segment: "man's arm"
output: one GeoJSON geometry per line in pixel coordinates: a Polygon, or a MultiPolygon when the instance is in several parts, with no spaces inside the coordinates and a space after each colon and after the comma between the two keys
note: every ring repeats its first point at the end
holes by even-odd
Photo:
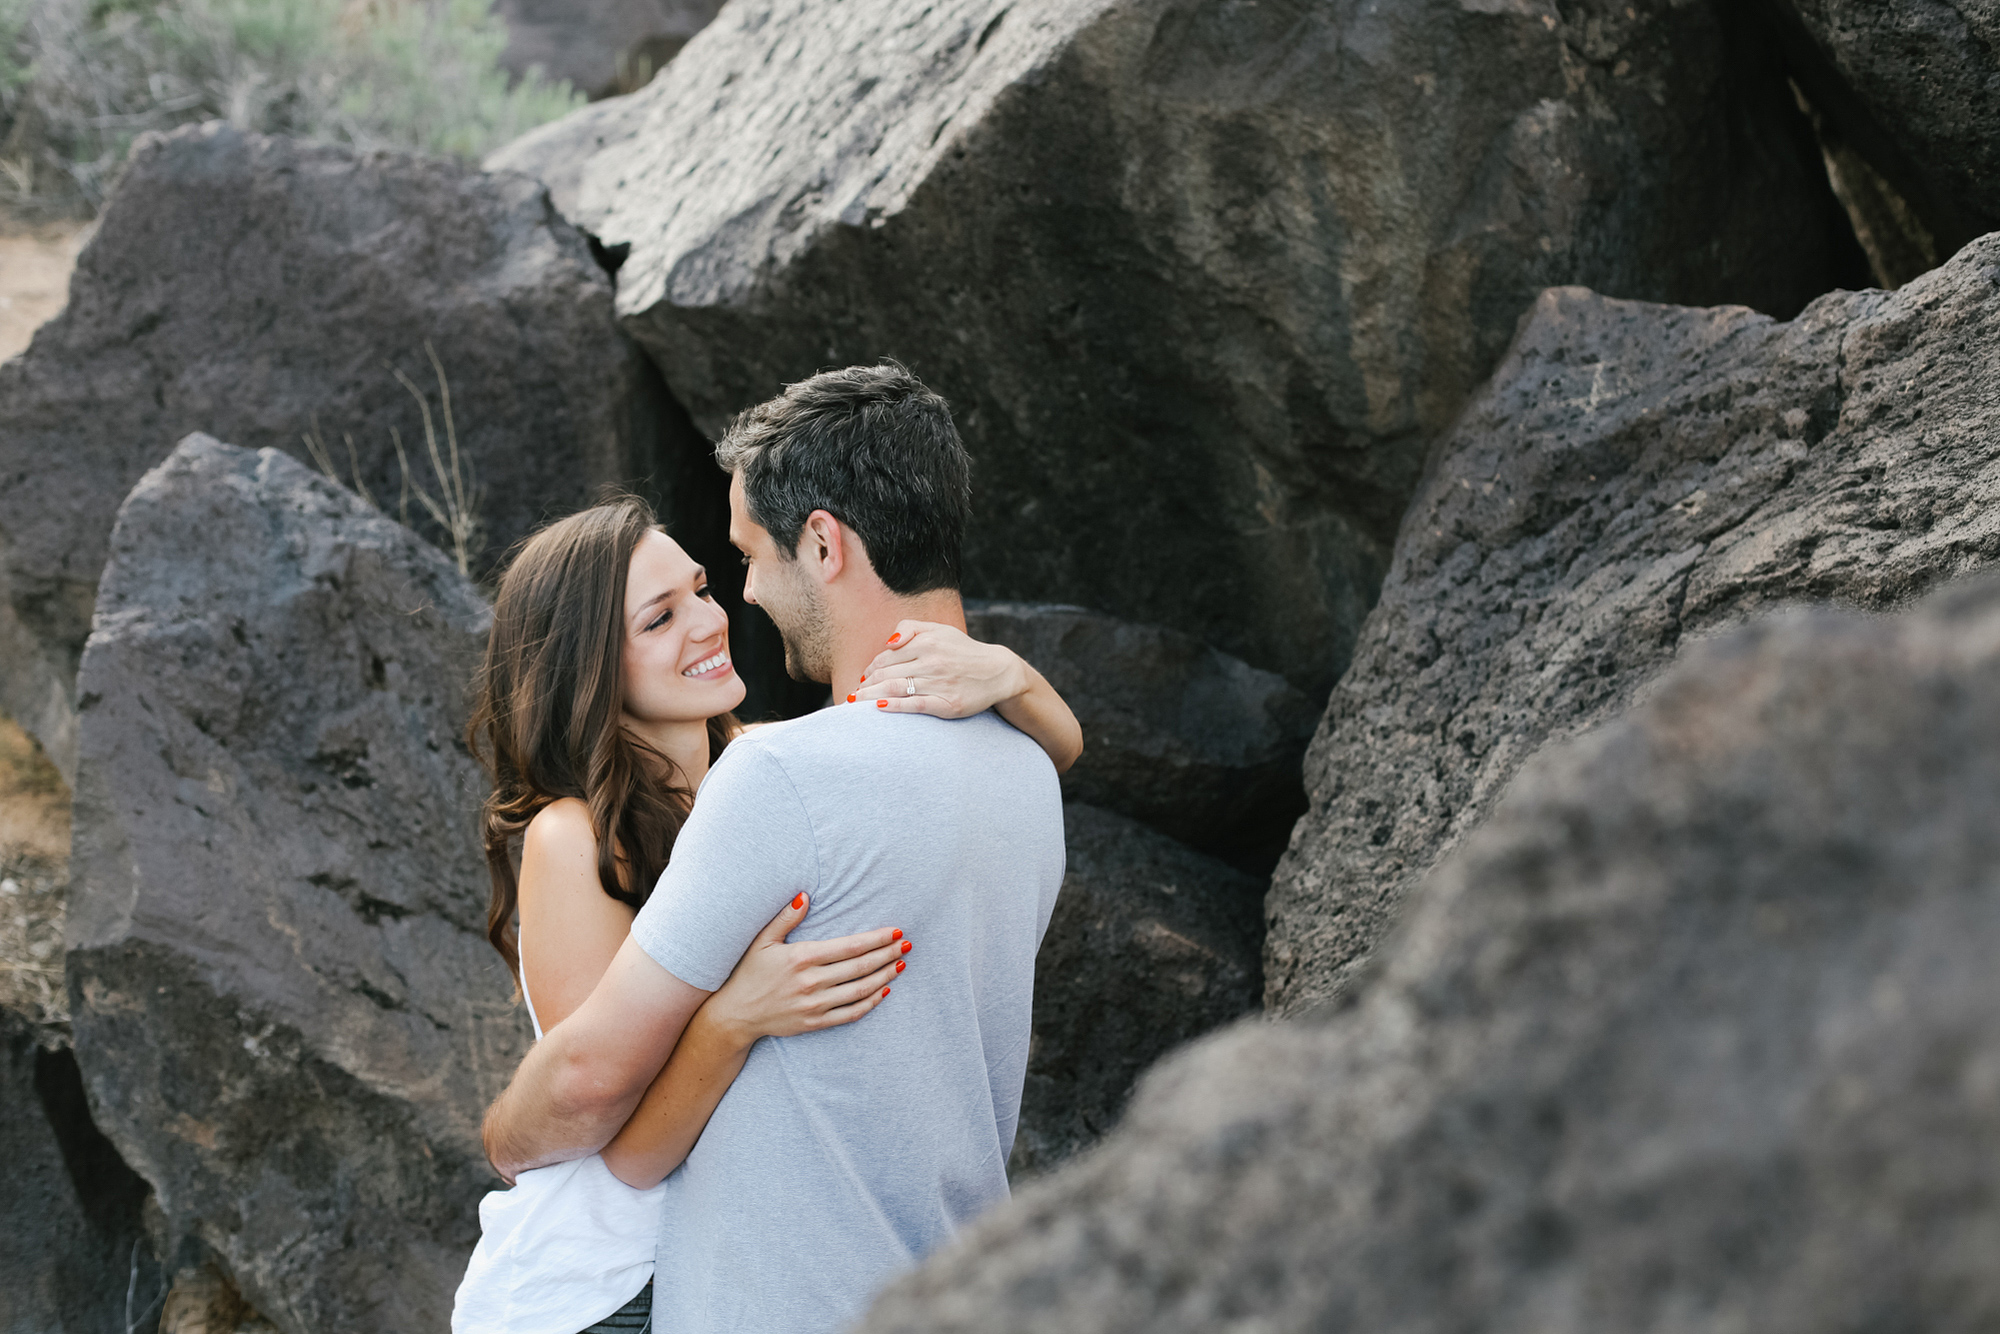
{"type": "Polygon", "coordinates": [[[511,1183],[520,1171],[586,1156],[601,1149],[621,1128],[667,1060],[691,1016],[710,993],[683,982],[654,961],[629,937],[590,996],[530,1050],[507,1089],[487,1112],[482,1132],[487,1156],[500,1175],[511,1183]]]}

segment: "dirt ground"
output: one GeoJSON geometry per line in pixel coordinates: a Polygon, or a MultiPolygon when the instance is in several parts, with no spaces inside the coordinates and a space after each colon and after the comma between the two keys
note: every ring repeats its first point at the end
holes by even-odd
{"type": "Polygon", "coordinates": [[[66,886],[71,799],[58,774],[31,739],[11,720],[0,716],[0,1004],[45,1023],[62,1023],[67,1013],[63,983],[62,928],[66,886]]]}
{"type": "Polygon", "coordinates": [[[69,277],[88,231],[77,223],[24,230],[0,229],[0,362],[9,359],[27,347],[35,329],[62,309],[66,301],[69,277]]]}

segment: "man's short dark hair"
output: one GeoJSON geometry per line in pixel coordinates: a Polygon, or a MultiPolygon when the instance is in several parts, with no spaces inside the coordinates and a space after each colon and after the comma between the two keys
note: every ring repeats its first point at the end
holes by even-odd
{"type": "Polygon", "coordinates": [[[887,362],[823,372],[738,415],[715,451],[723,470],[742,475],[747,510],[772,536],[784,559],[794,559],[802,528],[813,511],[825,509],[860,537],[875,571],[892,592],[903,595],[961,587],[962,548],[970,510],[970,460],[945,401],[899,363],[887,362]]]}

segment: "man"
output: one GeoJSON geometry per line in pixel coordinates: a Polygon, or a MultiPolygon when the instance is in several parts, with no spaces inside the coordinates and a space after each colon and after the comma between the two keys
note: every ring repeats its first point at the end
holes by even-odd
{"type": "MultiPolygon", "coordinates": [[[[813,905],[803,937],[828,938],[885,925],[902,926],[924,952],[884,1004],[853,1025],[759,1043],[682,1167],[668,1178],[654,1283],[653,1328],[664,1334],[811,1334],[847,1325],[884,1281],[1007,1193],[1005,1168],[1015,1130],[1028,1049],[1034,959],[1063,875],[1062,813],[1055,771],[1038,745],[989,713],[958,721],[845,705],[749,735],[730,746],[708,776],[667,870],[605,977],[585,1004],[535,1048],[487,1118],[487,1150],[503,1173],[586,1155],[610,1140],[666,1060],[688,1019],[782,904],[805,892],[813,905]]],[[[958,592],[961,545],[969,508],[969,461],[944,402],[899,365],[822,373],[743,415],[716,451],[731,480],[731,537],[750,565],[745,598],[764,607],[785,637],[788,671],[849,694],[904,620],[965,625],[958,592]]]]}

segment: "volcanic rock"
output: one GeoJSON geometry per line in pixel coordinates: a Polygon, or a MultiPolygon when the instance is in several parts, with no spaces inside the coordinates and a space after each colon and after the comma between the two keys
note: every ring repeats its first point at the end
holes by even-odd
{"type": "Polygon", "coordinates": [[[881,1299],[865,1326],[875,1331],[1177,1334],[1181,1331],[1570,1331],[1979,1329],[2000,1319],[2000,996],[1991,968],[2000,937],[2000,584],[1979,582],[1896,619],[1825,611],[1779,619],[1701,646],[1632,714],[1535,760],[1493,817],[1427,885],[1351,1006],[1320,1022],[1241,1026],[1148,1076],[1120,1129],[1077,1165],[1022,1193],[881,1299]]]}
{"type": "Polygon", "coordinates": [[[1066,798],[1117,811],[1198,848],[1227,851],[1260,848],[1274,839],[1280,845],[1304,804],[1298,768],[1318,713],[1306,698],[1275,673],[1263,672],[1172,629],[1130,623],[1073,606],[974,601],[965,608],[973,637],[1008,646],[1043,673],[1076,713],[1086,738],[1085,753],[1062,779],[1066,798]]]}
{"type": "Polygon", "coordinates": [[[1786,316],[1863,264],[1769,46],[1716,7],[1673,0],[1598,0],[1562,7],[1435,0],[1308,6],[1182,1],[748,0],[726,8],[629,107],[588,121],[604,145],[580,169],[568,215],[624,258],[617,307],[704,431],[822,367],[898,356],[950,399],[978,467],[966,589],[975,596],[1066,601],[1187,631],[1317,696],[1337,677],[1382,574],[1426,446],[1498,360],[1520,314],[1544,286],[1580,282],[1622,296],[1703,303],[1739,301],[1786,316]]]}
{"type": "Polygon", "coordinates": [[[0,1006],[0,1161],[6,1164],[7,1187],[0,1195],[0,1328],[14,1334],[134,1328],[156,1309],[163,1281],[141,1218],[148,1189],[92,1123],[73,1054],[60,1035],[5,1006],[0,1006]]]}
{"type": "Polygon", "coordinates": [[[1032,1036],[1020,1125],[1009,1169],[1017,1180],[1046,1171],[1104,1134],[1115,1123],[1140,1074],[1163,1053],[1257,1007],[1259,992],[1259,900],[1262,882],[1116,815],[1077,803],[1065,803],[1066,875],[1037,962],[1032,1036]]]}
{"type": "Polygon", "coordinates": [[[633,90],[666,65],[715,15],[721,0],[499,0],[494,9],[506,25],[509,40],[499,60],[502,66],[520,75],[537,68],[550,78],[565,81],[594,98],[633,90]]]}
{"type": "Polygon", "coordinates": [[[1313,809],[1298,824],[1267,901],[1266,1006],[1285,1014],[1336,993],[1386,929],[1408,888],[1489,811],[1522,762],[1548,738],[1581,729],[1626,706],[1684,643],[1777,602],[1813,598],[1888,609],[2000,553],[2000,234],[1897,292],[1832,293],[1786,324],[1738,308],[1679,309],[1616,301],[1571,288],[1541,296],[1493,380],[1438,449],[1402,530],[1395,562],[1351,668],[1332,697],[1304,769],[1313,809]]]}
{"type": "Polygon", "coordinates": [[[67,779],[74,779],[74,682],[116,509],[141,475],[193,429],[307,458],[310,433],[344,480],[356,476],[383,508],[449,545],[405,485],[393,436],[400,436],[411,480],[439,496],[418,402],[389,369],[395,366],[426,399],[447,470],[445,384],[471,508],[483,529],[471,552],[475,573],[543,517],[587,501],[597,487],[660,471],[665,394],[647,360],[614,326],[611,286],[580,234],[552,213],[544,190],[527,178],[487,176],[450,161],[265,138],[214,124],[143,139],[77,267],[65,312],[40,330],[29,350],[0,369],[0,707],[36,736],[67,779]]]}
{"type": "Polygon", "coordinates": [[[194,434],[143,478],[119,513],[83,669],[67,965],[76,1051],[98,1124],[155,1191],[175,1251],[191,1237],[213,1252],[249,1304],[289,1334],[443,1328],[478,1229],[476,1204],[494,1182],[479,1145],[478,1118],[525,1050],[529,1034],[503,963],[484,939],[485,872],[475,822],[484,779],[458,738],[489,614],[477,592],[443,555],[342,488],[272,449],[246,451],[194,434]]]}
{"type": "Polygon", "coordinates": [[[1893,185],[1921,219],[1923,237],[1939,257],[1946,257],[1978,235],[2000,227],[2000,7],[1987,0],[1768,0],[1788,41],[1794,77],[1847,144],[1893,185]]]}

